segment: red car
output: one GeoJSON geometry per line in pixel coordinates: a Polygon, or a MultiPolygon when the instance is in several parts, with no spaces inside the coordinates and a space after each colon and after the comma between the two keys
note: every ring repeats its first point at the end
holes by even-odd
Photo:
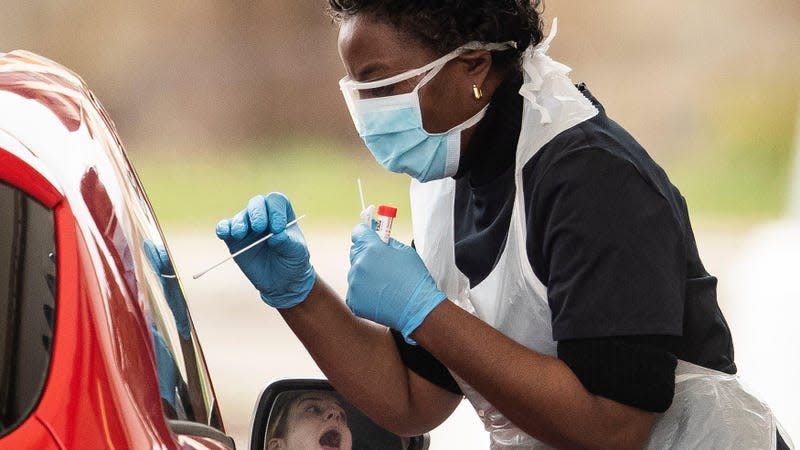
{"type": "MultiPolygon", "coordinates": [[[[137,176],[128,161],[112,122],[78,75],[49,60],[22,50],[0,55],[0,449],[234,449],[234,442],[225,432],[206,364],[159,226],[137,176]]],[[[377,427],[334,393],[326,381],[296,381],[271,384],[257,401],[250,448],[276,448],[295,437],[287,401],[280,412],[274,402],[311,393],[312,397],[338,411],[335,424],[320,416],[312,432],[300,437],[314,449],[425,449],[427,436],[402,439],[377,427]],[[288,434],[275,434],[278,421],[288,434]]]]}
{"type": "Polygon", "coordinates": [[[0,312],[0,448],[72,449],[131,448],[233,449],[233,440],[226,436],[208,371],[158,225],[136,175],[126,157],[111,120],[79,77],[57,64],[33,54],[19,51],[0,57],[0,312]]]}

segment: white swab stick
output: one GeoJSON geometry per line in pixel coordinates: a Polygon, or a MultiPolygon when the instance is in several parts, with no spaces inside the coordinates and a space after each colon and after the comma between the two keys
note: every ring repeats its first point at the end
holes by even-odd
{"type": "MultiPolygon", "coordinates": [[[[193,279],[197,279],[213,269],[221,265],[227,261],[237,256],[261,243],[272,237],[275,233],[269,233],[269,234],[257,240],[220,261],[203,271],[193,275],[193,279]]],[[[305,214],[299,216],[294,220],[286,224],[286,228],[292,226],[305,217],[305,214]]]]}
{"type": "Polygon", "coordinates": [[[362,185],[360,178],[357,178],[357,181],[360,199],[361,205],[361,209],[363,212],[366,208],[362,185]]]}

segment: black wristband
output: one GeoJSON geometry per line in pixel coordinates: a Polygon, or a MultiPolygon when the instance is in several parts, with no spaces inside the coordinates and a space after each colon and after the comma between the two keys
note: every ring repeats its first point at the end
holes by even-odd
{"type": "Polygon", "coordinates": [[[463,395],[459,386],[446,367],[425,349],[418,345],[414,346],[407,343],[400,332],[392,329],[391,332],[402,361],[412,371],[434,384],[457,395],[463,395]]]}

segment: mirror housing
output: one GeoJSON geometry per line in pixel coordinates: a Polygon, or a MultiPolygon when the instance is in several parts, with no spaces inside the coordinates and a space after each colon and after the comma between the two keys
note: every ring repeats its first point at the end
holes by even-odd
{"type": "Polygon", "coordinates": [[[276,428],[274,422],[281,419],[284,411],[289,409],[295,401],[300,400],[304,397],[321,397],[334,399],[346,414],[348,427],[352,436],[352,450],[427,450],[430,443],[429,434],[409,438],[396,435],[384,429],[373,422],[343,398],[330,384],[327,380],[311,379],[286,379],[272,382],[264,389],[256,402],[251,430],[249,450],[265,450],[268,430],[276,428]]]}

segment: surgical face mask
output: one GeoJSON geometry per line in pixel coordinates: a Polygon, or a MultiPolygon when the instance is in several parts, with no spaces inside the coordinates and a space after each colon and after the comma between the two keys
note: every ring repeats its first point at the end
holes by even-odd
{"type": "Polygon", "coordinates": [[[464,122],[443,133],[428,133],[423,127],[418,91],[439,72],[447,62],[470,50],[501,50],[512,47],[513,43],[488,43],[471,42],[424,66],[382,80],[367,82],[357,82],[345,77],[339,83],[357,131],[375,158],[383,167],[392,172],[405,173],[422,182],[453,176],[457,172],[461,150],[461,131],[474,125],[481,120],[486,111],[486,107],[464,122]]]}

